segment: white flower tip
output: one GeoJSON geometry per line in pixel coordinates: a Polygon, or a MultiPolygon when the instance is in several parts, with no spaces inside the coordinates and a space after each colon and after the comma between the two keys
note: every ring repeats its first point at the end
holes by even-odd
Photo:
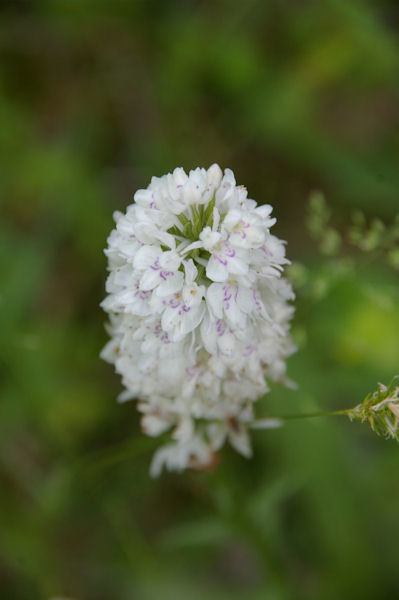
{"type": "Polygon", "coordinates": [[[208,180],[209,184],[216,187],[219,186],[222,179],[223,175],[222,171],[220,167],[217,163],[213,163],[209,168],[207,172],[208,180]]]}
{"type": "Polygon", "coordinates": [[[134,396],[129,390],[123,390],[125,391],[121,392],[117,398],[117,402],[121,404],[122,404],[131,400],[135,397],[134,396]]]}

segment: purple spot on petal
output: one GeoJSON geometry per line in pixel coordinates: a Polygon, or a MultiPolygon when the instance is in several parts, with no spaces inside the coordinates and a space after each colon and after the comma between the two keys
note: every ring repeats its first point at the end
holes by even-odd
{"type": "Polygon", "coordinates": [[[226,327],[223,321],[219,320],[218,320],[216,324],[216,329],[218,337],[220,337],[224,335],[226,328],[226,327]]]}
{"type": "Polygon", "coordinates": [[[257,308],[261,311],[262,309],[262,305],[260,301],[259,301],[257,289],[256,291],[254,288],[253,293],[253,298],[255,302],[257,308]]]}
{"type": "Polygon", "coordinates": [[[153,265],[152,265],[149,267],[153,270],[158,270],[160,269],[159,260],[158,258],[157,258],[153,265]]]}

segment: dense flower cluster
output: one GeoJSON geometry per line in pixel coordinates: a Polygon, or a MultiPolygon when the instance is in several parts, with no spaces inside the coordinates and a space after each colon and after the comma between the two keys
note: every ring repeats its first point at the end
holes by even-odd
{"type": "Polygon", "coordinates": [[[254,419],[253,402],[268,391],[266,379],[285,382],[285,359],[294,349],[288,330],[293,309],[289,302],[294,297],[290,284],[280,276],[286,263],[284,243],[268,231],[275,222],[270,205],[257,206],[255,201],[247,198],[246,188],[236,185],[233,171],[226,169],[224,174],[216,163],[208,169],[198,168],[187,174],[181,167],[160,178],[153,177],[147,189],[137,191],[125,214],[115,213],[116,228],[110,234],[106,251],[110,272],[106,287],[108,295],[101,305],[110,315],[109,333],[111,337],[101,356],[113,364],[122,377],[125,390],[120,397],[121,401],[137,399],[139,410],[143,413],[142,428],[147,435],[157,436],[170,429],[172,442],[156,451],[150,472],[156,477],[164,467],[177,470],[208,465],[226,439],[243,455],[250,456],[251,450],[247,427],[262,425],[254,419]]]}

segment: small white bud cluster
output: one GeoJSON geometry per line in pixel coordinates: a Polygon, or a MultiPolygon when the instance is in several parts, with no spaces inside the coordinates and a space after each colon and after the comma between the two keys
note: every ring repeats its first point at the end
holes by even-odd
{"type": "Polygon", "coordinates": [[[164,466],[175,471],[191,467],[202,468],[209,464],[226,439],[243,455],[250,456],[252,451],[246,427],[256,425],[253,407],[255,400],[269,391],[265,378],[285,383],[285,358],[295,350],[288,332],[293,309],[289,302],[294,296],[289,283],[281,277],[286,260],[284,242],[269,232],[275,222],[270,205],[257,206],[255,201],[247,198],[246,188],[236,185],[233,172],[227,168],[224,173],[216,163],[208,169],[198,168],[187,174],[181,167],[160,178],[153,177],[147,189],[137,191],[125,214],[115,213],[116,228],[110,234],[106,251],[110,272],[106,286],[107,296],[101,305],[110,315],[109,333],[111,337],[101,356],[113,364],[122,378],[125,389],[119,401],[137,399],[144,433],[155,437],[171,429],[172,443],[162,447],[155,454],[151,468],[152,475],[157,476],[164,466]]]}

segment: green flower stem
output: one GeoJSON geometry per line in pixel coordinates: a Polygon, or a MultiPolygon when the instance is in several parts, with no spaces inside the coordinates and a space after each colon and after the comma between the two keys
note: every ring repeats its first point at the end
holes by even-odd
{"type": "Polygon", "coordinates": [[[283,421],[297,420],[311,418],[316,418],[323,417],[344,415],[348,416],[351,409],[342,409],[342,410],[323,412],[305,413],[301,413],[281,416],[275,417],[267,417],[269,418],[283,421]]]}

